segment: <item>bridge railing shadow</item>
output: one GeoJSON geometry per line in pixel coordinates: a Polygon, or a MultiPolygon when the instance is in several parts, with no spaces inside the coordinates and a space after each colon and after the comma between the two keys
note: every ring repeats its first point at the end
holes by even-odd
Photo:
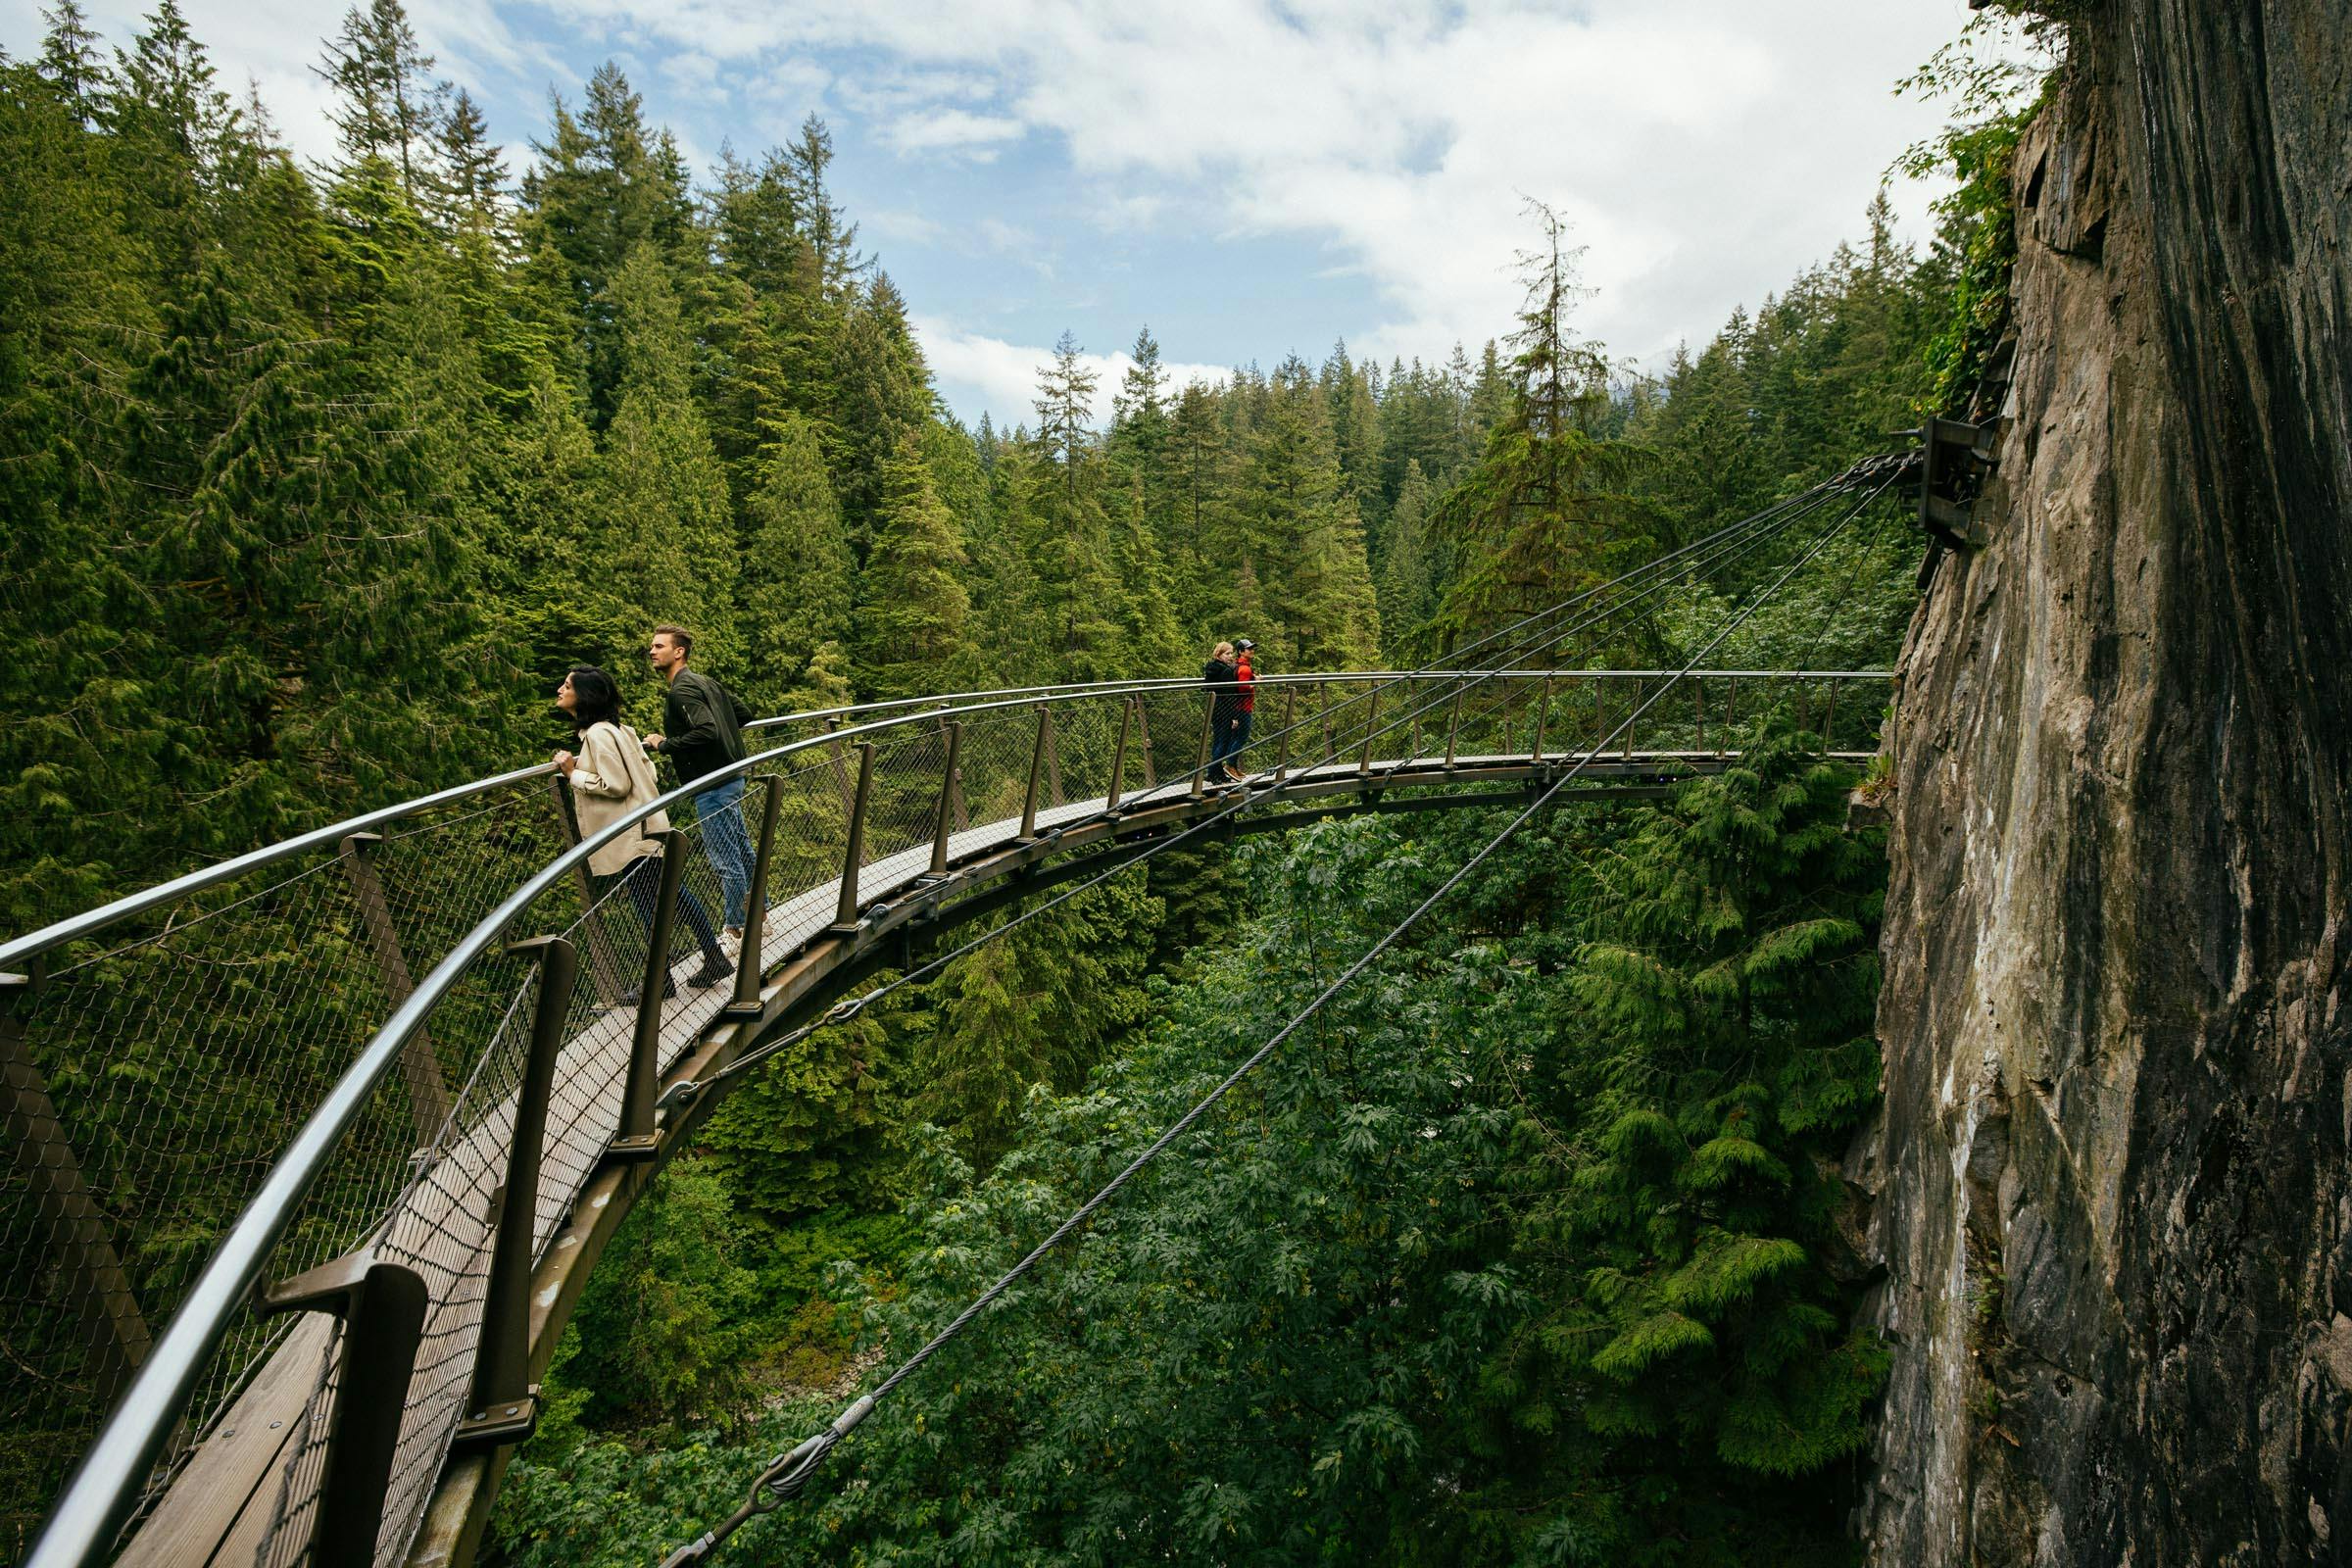
{"type": "MultiPolygon", "coordinates": [[[[760,963],[705,984],[727,894],[702,822],[677,799],[660,875],[600,882],[551,774],[536,767],[325,830],[247,868],[0,947],[0,967],[25,966],[0,1014],[15,1154],[0,1192],[0,1311],[8,1322],[0,1425],[28,1460],[2,1500],[21,1529],[52,1496],[229,1238],[250,1233],[249,1201],[280,1202],[230,1282],[206,1284],[209,1331],[152,1398],[169,1406],[101,1535],[127,1526],[131,1561],[217,1523],[220,1484],[172,1485],[200,1463],[235,1473],[253,1498],[216,1538],[250,1560],[298,1561],[318,1551],[335,1464],[364,1313],[347,1288],[337,1315],[272,1309],[253,1289],[310,1277],[355,1258],[406,1270],[422,1288],[367,1554],[396,1560],[480,1400],[486,1302],[535,1040],[557,1053],[528,1194],[527,1262],[543,1258],[600,1169],[652,1152],[650,1084],[695,1048],[729,1009],[758,1011],[766,971],[801,948],[937,874],[1105,815],[1208,797],[1217,710],[1195,682],[1125,682],[804,714],[760,729],[741,811],[763,867],[751,924],[760,963]],[[335,1104],[334,1123],[288,1199],[269,1186],[335,1104]],[[503,940],[554,936],[576,961],[542,998],[544,949],[514,951],[503,940]]],[[[1307,779],[1453,761],[1463,768],[1576,759],[1611,735],[1667,672],[1516,670],[1275,677],[1259,682],[1246,770],[1307,779]]],[[[1709,672],[1681,682],[1616,749],[1662,774],[1704,764],[1768,709],[1816,725],[1832,750],[1872,750],[1886,677],[1881,672],[1709,672]]]]}

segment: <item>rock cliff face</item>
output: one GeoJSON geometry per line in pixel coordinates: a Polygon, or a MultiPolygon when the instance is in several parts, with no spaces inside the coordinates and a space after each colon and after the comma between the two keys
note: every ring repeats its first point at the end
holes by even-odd
{"type": "Polygon", "coordinates": [[[1887,1058],[1883,1125],[1855,1153],[1886,1273],[1879,1311],[1896,1355],[1863,1524],[1875,1564],[2290,1564],[2352,1559],[2352,1003],[2346,912],[2352,864],[2352,5],[2343,0],[2117,0],[2082,8],[2068,77],[2020,153],[2017,378],[1998,474],[1976,514],[1990,542],[1941,563],[1911,631],[1894,738],[1897,784],[1881,1032],[1887,1058]]]}

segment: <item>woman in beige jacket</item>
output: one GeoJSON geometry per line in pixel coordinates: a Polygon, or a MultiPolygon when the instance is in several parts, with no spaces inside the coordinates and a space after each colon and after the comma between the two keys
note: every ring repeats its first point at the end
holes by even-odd
{"type": "MultiPolygon", "coordinates": [[[[643,812],[661,792],[638,734],[620,721],[617,686],[600,667],[574,667],[558,689],[555,702],[574,725],[579,752],[557,751],[552,761],[570,783],[579,831],[584,840],[621,819],[635,824],[590,854],[589,866],[601,896],[624,882],[645,932],[650,936],[658,901],[662,841],[650,835],[667,830],[666,812],[643,812]]],[[[687,982],[696,988],[713,985],[734,971],[720,948],[707,910],[691,888],[681,887],[680,906],[702,948],[706,962],[687,982]]]]}

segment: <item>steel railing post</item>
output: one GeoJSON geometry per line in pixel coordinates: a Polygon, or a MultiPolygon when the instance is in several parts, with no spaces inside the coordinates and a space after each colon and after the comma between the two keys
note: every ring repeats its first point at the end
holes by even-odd
{"type": "Polygon", "coordinates": [[[1376,685],[1373,689],[1365,721],[1366,731],[1359,759],[1357,771],[1360,776],[1368,776],[1373,747],[1377,731],[1377,723],[1380,708],[1381,689],[1376,685]]]}
{"type": "Polygon", "coordinates": [[[1318,697],[1318,714],[1321,732],[1321,750],[1317,768],[1328,766],[1336,757],[1336,747],[1331,722],[1331,681],[1319,681],[1317,685],[1318,697]]]}
{"type": "MultiPolygon", "coordinates": [[[[638,993],[631,1049],[617,1132],[608,1147],[615,1157],[650,1157],[658,1152],[656,1117],[662,1008],[671,985],[669,950],[686,859],[683,834],[673,829],[646,834],[662,843],[658,890],[649,931],[647,952],[638,993]]],[[[643,866],[632,866],[626,875],[643,875],[643,866]]]]}
{"type": "Polygon", "coordinates": [[[1824,754],[1834,750],[1834,742],[1832,735],[1836,703],[1839,685],[1838,681],[1833,679],[1824,683],[1827,689],[1824,718],[1821,734],[1824,754]]]}
{"type": "MultiPolygon", "coordinates": [[[[829,741],[825,749],[829,765],[846,810],[852,808],[854,788],[849,774],[841,742],[836,738],[829,741]]],[[[834,736],[840,727],[840,720],[836,717],[826,719],[824,728],[827,736],[834,736]]]]}
{"type": "Polygon", "coordinates": [[[1463,695],[1458,685],[1449,705],[1445,760],[1446,769],[1452,770],[1456,764],[1460,710],[1463,695]]]}
{"type": "MultiPolygon", "coordinates": [[[[1738,676],[1729,677],[1726,710],[1722,727],[1727,732],[1726,739],[1736,738],[1736,723],[1738,688],[1738,676]]],[[[1726,757],[1731,755],[1728,747],[1719,749],[1719,756],[1726,757]]]]}
{"type": "Polygon", "coordinates": [[[1603,676],[1597,673],[1592,677],[1595,725],[1595,733],[1591,755],[1592,760],[1597,761],[1601,747],[1605,741],[1607,732],[1605,702],[1602,694],[1603,676]]]}
{"type": "Polygon", "coordinates": [[[1552,688],[1552,678],[1546,675],[1543,682],[1537,708],[1537,713],[1531,755],[1531,763],[1540,764],[1544,760],[1544,743],[1548,712],[1548,706],[1552,688]]]}
{"type": "Polygon", "coordinates": [[[854,933],[859,926],[859,888],[864,834],[871,791],[875,747],[871,741],[859,743],[858,768],[852,801],[840,892],[834,922],[830,929],[837,933],[854,933]]]}
{"type": "Polygon", "coordinates": [[[1696,749],[1701,753],[1707,753],[1706,724],[1703,697],[1704,676],[1692,678],[1692,688],[1696,726],[1696,749]]]}
{"type": "Polygon", "coordinates": [[[1291,745],[1291,733],[1295,723],[1298,687],[1293,684],[1286,686],[1284,711],[1278,741],[1278,755],[1273,776],[1278,783],[1287,776],[1291,745]]]}
{"type": "Polygon", "coordinates": [[[1198,757],[1192,779],[1190,794],[1196,799],[1203,796],[1208,762],[1215,734],[1215,698],[1213,693],[1203,693],[1204,711],[1198,757]]]}
{"type": "Polygon", "coordinates": [[[256,1315],[322,1309],[343,1322],[340,1370],[327,1429],[309,1560],[326,1565],[373,1561],[428,1303],[422,1277],[406,1266],[355,1252],[285,1282],[262,1297],[256,1315]]]}
{"type": "Polygon", "coordinates": [[[1041,782],[1048,755],[1053,745],[1052,707],[1041,702],[1037,707],[1037,721],[1017,841],[1025,843],[1035,840],[1041,782]]]}
{"type": "Polygon", "coordinates": [[[951,835],[954,830],[957,792],[956,781],[963,728],[959,720],[946,725],[946,755],[928,875],[944,876],[948,870],[951,835]]]}
{"type": "Polygon", "coordinates": [[[1058,755],[1057,728],[1054,719],[1054,710],[1050,705],[1040,704],[1041,743],[1047,789],[1051,805],[1057,808],[1067,804],[1058,755]]]}
{"type": "Polygon", "coordinates": [[[548,1108],[578,969],[577,949],[562,936],[542,935],[510,945],[509,955],[537,959],[539,979],[528,1050],[514,1102],[514,1127],[502,1188],[482,1312],[481,1331],[465,1416],[452,1439],[460,1446],[499,1446],[522,1441],[536,1428],[539,1389],[529,1382],[530,1295],[538,1200],[548,1108]]]}
{"type": "Polygon", "coordinates": [[[1046,758],[1054,752],[1054,709],[1037,702],[1037,737],[1030,745],[1030,776],[1027,787],[1021,794],[1021,845],[1037,837],[1037,785],[1045,776],[1046,758]]]}
{"type": "Polygon", "coordinates": [[[14,1166],[33,1193],[36,1208],[56,1239],[55,1278],[70,1296],[92,1369],[91,1392],[109,1399],[145,1358],[152,1343],[128,1277],[109,1237],[102,1210],[87,1187],[61,1119],[26,1046],[19,1010],[34,991],[30,976],[0,974],[0,1076],[6,1079],[5,1128],[14,1166]]]}
{"type": "Polygon", "coordinates": [[[1145,698],[1139,696],[1136,701],[1137,731],[1147,793],[1156,790],[1156,766],[1149,725],[1148,705],[1145,698]]]}
{"type": "Polygon", "coordinates": [[[1121,702],[1119,728],[1117,732],[1105,802],[1106,810],[1115,811],[1119,804],[1123,787],[1125,762],[1137,701],[1130,698],[1121,702]]]}
{"type": "Polygon", "coordinates": [[[781,777],[771,774],[764,778],[759,841],[746,902],[747,920],[738,956],[733,999],[723,1012],[738,1018],[757,1016],[761,1010],[760,996],[764,977],[763,944],[768,908],[766,895],[780,807],[781,777]]]}
{"type": "MultiPolygon", "coordinates": [[[[608,1006],[621,1005],[624,990],[620,977],[622,969],[602,923],[592,920],[585,922],[590,971],[601,1001],[608,1006]]],[[[551,774],[547,782],[564,847],[576,847],[579,841],[576,821],[562,778],[551,774]]],[[[584,859],[573,867],[573,877],[585,910],[594,910],[599,901],[588,864],[584,859]]]]}
{"type": "MultiPolygon", "coordinates": [[[[381,881],[368,855],[384,841],[381,834],[364,832],[345,836],[337,848],[391,1005],[396,1008],[415,991],[381,881]]],[[[419,1027],[402,1053],[402,1068],[420,1146],[431,1141],[449,1116],[450,1100],[427,1029],[419,1027]]]]}

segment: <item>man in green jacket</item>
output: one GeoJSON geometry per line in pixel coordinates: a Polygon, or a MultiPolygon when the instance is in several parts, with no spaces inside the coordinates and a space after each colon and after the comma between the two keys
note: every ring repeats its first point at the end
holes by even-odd
{"type": "MultiPolygon", "coordinates": [[[[688,667],[694,638],[683,628],[666,624],[657,627],[649,641],[648,662],[667,681],[662,732],[644,737],[646,747],[670,757],[681,784],[689,783],[747,756],[741,728],[753,715],[718,680],[688,667]]],[[[695,795],[697,820],[703,824],[705,849],[719,876],[731,956],[740,950],[754,855],[739,808],[746,782],[738,773],[695,795]]]]}

